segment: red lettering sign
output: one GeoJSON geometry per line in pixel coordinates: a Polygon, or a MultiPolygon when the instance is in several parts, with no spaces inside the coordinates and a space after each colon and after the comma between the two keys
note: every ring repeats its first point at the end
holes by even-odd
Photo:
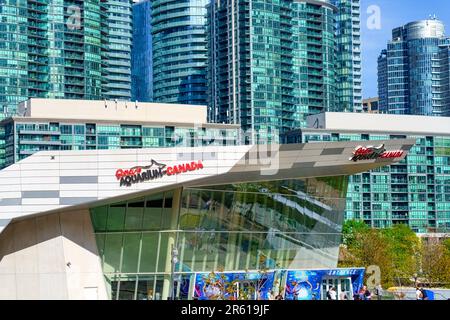
{"type": "Polygon", "coordinates": [[[384,143],[378,147],[370,146],[365,147],[361,146],[356,147],[353,152],[353,156],[349,160],[356,162],[362,160],[371,160],[380,158],[387,159],[393,159],[402,157],[404,155],[404,151],[400,150],[390,151],[386,151],[384,143]]]}
{"type": "Polygon", "coordinates": [[[202,161],[196,161],[198,162],[194,162],[178,165],[176,165],[172,167],[170,165],[167,169],[167,174],[168,176],[175,175],[188,172],[200,170],[204,168],[203,165],[202,161]]]}

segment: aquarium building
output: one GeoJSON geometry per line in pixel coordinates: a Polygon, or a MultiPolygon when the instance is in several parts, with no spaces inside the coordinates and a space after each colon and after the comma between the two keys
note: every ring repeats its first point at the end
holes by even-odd
{"type": "MultiPolygon", "coordinates": [[[[56,150],[40,151],[0,171],[0,299],[165,299],[169,298],[192,299],[197,295],[199,274],[226,272],[230,274],[255,274],[265,270],[280,273],[286,279],[285,271],[326,270],[336,268],[346,201],[348,176],[402,161],[415,142],[411,139],[379,140],[376,146],[369,146],[367,141],[326,142],[322,143],[260,146],[249,145],[98,150],[56,150]]],[[[341,277],[337,271],[328,274],[325,284],[339,282],[341,277]]]]}

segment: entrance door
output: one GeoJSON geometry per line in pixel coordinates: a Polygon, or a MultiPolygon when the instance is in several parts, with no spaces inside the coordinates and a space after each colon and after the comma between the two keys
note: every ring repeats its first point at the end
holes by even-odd
{"type": "Polygon", "coordinates": [[[327,291],[333,287],[336,289],[337,300],[343,300],[344,293],[348,300],[352,300],[353,294],[351,278],[347,277],[327,277],[322,279],[321,296],[321,300],[327,300],[327,291]]]}

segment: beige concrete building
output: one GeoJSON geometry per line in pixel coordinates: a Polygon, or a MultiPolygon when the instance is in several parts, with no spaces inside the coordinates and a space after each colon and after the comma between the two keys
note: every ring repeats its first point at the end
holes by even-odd
{"type": "Polygon", "coordinates": [[[377,97],[373,98],[363,99],[363,112],[366,113],[379,113],[379,98],[377,97]]]}
{"type": "Polygon", "coordinates": [[[8,166],[29,156],[39,151],[60,150],[82,150],[144,148],[185,146],[190,147],[212,145],[240,145],[241,135],[239,125],[215,124],[207,123],[207,106],[115,101],[66,100],[54,99],[31,99],[19,105],[18,114],[0,122],[0,140],[5,141],[5,148],[0,150],[0,168],[8,166]]]}
{"type": "Polygon", "coordinates": [[[32,98],[18,105],[18,115],[25,118],[42,119],[74,120],[85,121],[106,121],[135,123],[177,123],[181,122],[191,124],[207,124],[207,106],[202,106],[171,104],[118,101],[81,100],[43,99],[32,98]]]}

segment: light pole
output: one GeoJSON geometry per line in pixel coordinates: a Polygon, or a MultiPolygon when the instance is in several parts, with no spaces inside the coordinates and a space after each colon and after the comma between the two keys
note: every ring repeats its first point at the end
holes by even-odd
{"type": "Polygon", "coordinates": [[[174,290],[174,274],[176,265],[178,262],[178,250],[172,243],[171,258],[171,264],[172,262],[171,270],[171,275],[170,294],[171,300],[173,300],[175,299],[174,290]]]}

